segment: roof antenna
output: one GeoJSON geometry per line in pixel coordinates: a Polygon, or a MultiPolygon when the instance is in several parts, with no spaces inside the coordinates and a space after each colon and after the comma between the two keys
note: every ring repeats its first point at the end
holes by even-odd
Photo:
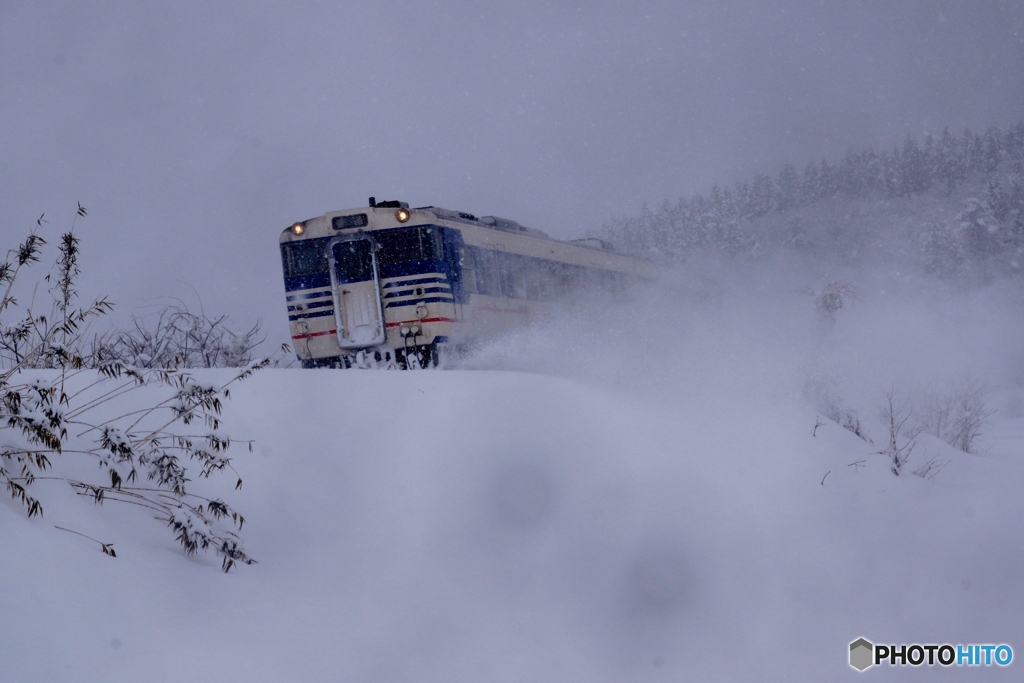
{"type": "Polygon", "coordinates": [[[375,197],[371,196],[370,198],[369,196],[369,207],[373,208],[374,206],[375,208],[376,204],[375,197]]]}

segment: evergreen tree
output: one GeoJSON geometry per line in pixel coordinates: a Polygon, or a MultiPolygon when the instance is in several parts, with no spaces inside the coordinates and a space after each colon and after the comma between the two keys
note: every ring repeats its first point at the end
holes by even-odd
{"type": "Polygon", "coordinates": [[[925,155],[914,138],[907,134],[902,150],[899,154],[897,167],[898,185],[898,196],[908,196],[924,192],[931,185],[925,155]]]}
{"type": "Polygon", "coordinates": [[[835,166],[831,165],[827,159],[823,159],[819,166],[819,187],[820,185],[819,197],[824,198],[830,198],[835,196],[839,190],[838,174],[835,166]]]}
{"type": "Polygon", "coordinates": [[[783,211],[798,207],[802,204],[801,199],[801,195],[800,178],[795,168],[787,162],[780,171],[775,182],[777,189],[777,209],[783,211]]]}
{"type": "Polygon", "coordinates": [[[805,199],[805,203],[810,203],[816,201],[822,197],[820,183],[820,173],[816,162],[810,162],[805,168],[802,181],[802,194],[805,199]]]}
{"type": "Polygon", "coordinates": [[[981,164],[982,172],[986,174],[991,174],[996,172],[1000,165],[1002,158],[1002,135],[998,127],[987,129],[982,140],[982,155],[981,164]]]}
{"type": "Polygon", "coordinates": [[[741,217],[753,216],[753,205],[751,189],[749,184],[745,182],[738,182],[735,187],[735,198],[734,202],[736,207],[737,214],[741,217]]]}
{"type": "Polygon", "coordinates": [[[935,150],[933,168],[934,177],[936,181],[943,184],[947,195],[951,193],[961,178],[958,162],[958,147],[957,142],[947,127],[944,129],[935,150]]]}
{"type": "Polygon", "coordinates": [[[762,216],[768,213],[774,209],[776,204],[775,188],[770,176],[760,173],[755,176],[751,190],[751,213],[755,216],[762,216]]]}

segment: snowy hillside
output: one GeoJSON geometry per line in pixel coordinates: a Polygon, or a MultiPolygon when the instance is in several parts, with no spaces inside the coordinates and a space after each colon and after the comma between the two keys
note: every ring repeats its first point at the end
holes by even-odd
{"type": "Polygon", "coordinates": [[[850,149],[841,160],[808,163],[801,172],[788,163],[773,176],[762,173],[729,189],[714,185],[707,197],[699,194],[670,203],[666,200],[655,211],[645,207],[639,215],[615,220],[603,226],[605,235],[631,251],[674,262],[686,261],[694,252],[713,251],[756,258],[772,249],[787,249],[824,259],[859,265],[890,263],[951,278],[1020,274],[1024,256],[1024,122],[1005,130],[991,126],[982,136],[966,130],[958,139],[945,129],[939,139],[927,134],[922,144],[908,134],[903,146],[888,152],[850,149]]]}
{"type": "MultiPolygon", "coordinates": [[[[884,272],[858,281],[858,298],[828,321],[784,262],[726,277],[712,266],[686,276],[666,301],[593,317],[581,312],[488,348],[460,370],[418,372],[265,370],[235,389],[225,419],[232,437],[256,439],[254,454],[234,454],[246,486],[223,495],[246,514],[245,541],[259,563],[222,574],[215,556],[184,557],[168,532],[133,510],[52,494],[44,518],[29,519],[10,500],[0,504],[2,681],[500,681],[857,680],[963,680],[959,667],[876,668],[860,675],[847,665],[848,644],[861,635],[877,643],[1008,643],[1024,653],[1019,571],[1024,557],[1022,371],[1015,299],[1006,290],[936,291],[926,282],[884,272]],[[892,475],[878,410],[890,388],[917,402],[922,390],[968,373],[988,382],[991,416],[972,456],[923,433],[900,477],[892,475]],[[822,415],[829,400],[843,418],[855,416],[867,441],[822,415]],[[116,545],[116,559],[55,524],[116,545]],[[931,480],[911,474],[931,457],[946,464],[931,480]]],[[[967,671],[972,680],[1007,680],[1021,664],[967,671]]]]}

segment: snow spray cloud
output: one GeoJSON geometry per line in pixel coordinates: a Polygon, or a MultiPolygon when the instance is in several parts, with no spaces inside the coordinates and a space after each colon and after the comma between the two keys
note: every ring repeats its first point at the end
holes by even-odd
{"type": "MultiPolygon", "coordinates": [[[[761,396],[799,396],[815,409],[840,422],[847,416],[867,422],[873,419],[884,393],[891,388],[917,401],[962,386],[985,387],[996,401],[1024,380],[1024,353],[1016,342],[1024,296],[1020,281],[1009,279],[967,284],[925,274],[898,263],[850,265],[779,250],[756,259],[733,259],[714,254],[693,256],[666,281],[633,289],[625,301],[598,296],[576,306],[566,306],[548,319],[489,343],[467,363],[467,367],[515,369],[564,375],[608,384],[628,386],[663,397],[691,393],[733,396],[752,391],[761,396]]],[[[992,407],[1020,411],[1007,403],[992,407]]]]}

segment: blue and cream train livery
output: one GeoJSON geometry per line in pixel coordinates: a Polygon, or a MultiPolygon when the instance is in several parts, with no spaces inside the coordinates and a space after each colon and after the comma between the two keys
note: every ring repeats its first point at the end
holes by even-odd
{"type": "Polygon", "coordinates": [[[279,237],[292,344],[304,367],[348,367],[356,363],[392,363],[399,367],[434,365],[445,349],[462,348],[479,339],[521,325],[551,309],[557,301],[599,289],[621,292],[630,281],[655,277],[654,264],[614,252],[601,240],[560,241],[510,220],[428,207],[411,209],[402,201],[375,202],[371,197],[368,207],[337,211],[292,225],[279,237]]]}

